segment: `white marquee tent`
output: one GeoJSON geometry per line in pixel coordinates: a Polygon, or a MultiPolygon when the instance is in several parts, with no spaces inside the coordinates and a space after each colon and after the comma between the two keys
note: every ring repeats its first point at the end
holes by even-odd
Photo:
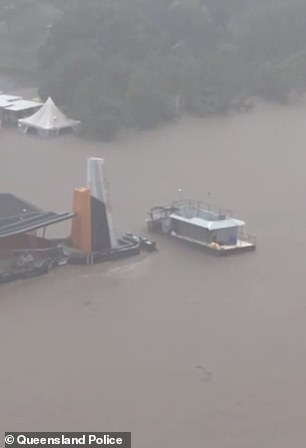
{"type": "Polygon", "coordinates": [[[74,130],[80,123],[79,121],[73,120],[66,117],[63,112],[61,112],[50,97],[41,108],[41,109],[29,117],[23,118],[18,120],[19,127],[24,133],[33,132],[41,136],[49,137],[58,135],[64,131],[74,130]]]}

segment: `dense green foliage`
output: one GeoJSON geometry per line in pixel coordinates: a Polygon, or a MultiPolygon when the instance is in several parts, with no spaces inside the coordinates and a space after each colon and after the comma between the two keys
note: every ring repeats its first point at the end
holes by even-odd
{"type": "Polygon", "coordinates": [[[306,90],[306,0],[75,0],[0,0],[0,58],[2,66],[31,70],[39,75],[41,97],[51,95],[56,102],[82,121],[84,134],[110,140],[121,127],[149,128],[176,119],[182,112],[203,116],[214,113],[222,113],[235,105],[240,107],[251,96],[262,96],[270,100],[285,102],[293,89],[299,94],[306,90]]]}

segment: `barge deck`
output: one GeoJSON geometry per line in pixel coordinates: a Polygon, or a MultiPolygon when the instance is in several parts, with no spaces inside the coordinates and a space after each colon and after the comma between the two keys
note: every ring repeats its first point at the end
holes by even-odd
{"type": "Polygon", "coordinates": [[[241,240],[237,240],[237,243],[234,245],[219,245],[215,243],[207,243],[195,240],[191,238],[185,237],[178,235],[170,235],[173,237],[199,247],[200,247],[207,252],[217,256],[225,256],[230,255],[236,253],[250,252],[256,250],[256,244],[253,242],[241,240]]]}

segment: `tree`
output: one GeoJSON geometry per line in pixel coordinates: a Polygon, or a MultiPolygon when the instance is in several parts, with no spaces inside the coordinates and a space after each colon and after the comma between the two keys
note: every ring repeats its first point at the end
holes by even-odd
{"type": "Polygon", "coordinates": [[[49,27],[58,17],[59,11],[55,8],[46,0],[36,1],[38,0],[23,0],[22,2],[15,0],[0,0],[0,15],[1,19],[0,26],[0,67],[11,70],[25,71],[35,73],[37,68],[37,54],[42,43],[46,39],[49,27]]]}
{"type": "MultiPolygon", "coordinates": [[[[62,0],[41,0],[43,4],[61,11],[60,15],[51,21],[52,25],[41,40],[43,44],[38,54],[41,94],[45,96],[52,95],[58,103],[82,119],[83,129],[87,134],[98,135],[108,139],[113,137],[122,126],[153,127],[176,118],[178,113],[190,113],[202,116],[214,113],[223,113],[249,96],[260,95],[274,101],[285,101],[293,87],[301,93],[306,89],[304,46],[306,35],[306,5],[304,0],[206,0],[110,0],[62,0]]],[[[10,24],[22,19],[15,16],[16,11],[8,11],[9,2],[2,0],[10,24]]],[[[10,44],[14,43],[14,33],[11,33],[10,44]]],[[[26,0],[36,4],[39,0],[26,0]]],[[[29,21],[26,26],[29,33],[29,21]]]]}
{"type": "Polygon", "coordinates": [[[122,125],[123,117],[123,109],[122,100],[117,90],[114,91],[111,85],[105,80],[94,75],[89,77],[80,83],[79,87],[71,104],[71,112],[75,110],[75,115],[82,123],[81,129],[84,135],[88,137],[97,138],[104,141],[109,141],[114,138],[122,125]]]}
{"type": "Polygon", "coordinates": [[[176,115],[175,99],[174,96],[168,93],[165,84],[163,77],[157,72],[150,68],[150,63],[134,72],[130,80],[128,89],[125,96],[126,114],[130,117],[131,123],[134,123],[138,128],[143,129],[153,128],[164,122],[170,121],[174,119],[176,115]]]}

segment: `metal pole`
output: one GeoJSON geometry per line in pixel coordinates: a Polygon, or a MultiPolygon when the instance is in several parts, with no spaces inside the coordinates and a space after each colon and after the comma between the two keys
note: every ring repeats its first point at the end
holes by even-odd
{"type": "Polygon", "coordinates": [[[178,188],[179,200],[181,203],[182,201],[182,189],[180,188],[178,188]]]}
{"type": "Polygon", "coordinates": [[[211,192],[208,192],[207,196],[208,198],[208,210],[210,210],[210,202],[211,192]]]}

